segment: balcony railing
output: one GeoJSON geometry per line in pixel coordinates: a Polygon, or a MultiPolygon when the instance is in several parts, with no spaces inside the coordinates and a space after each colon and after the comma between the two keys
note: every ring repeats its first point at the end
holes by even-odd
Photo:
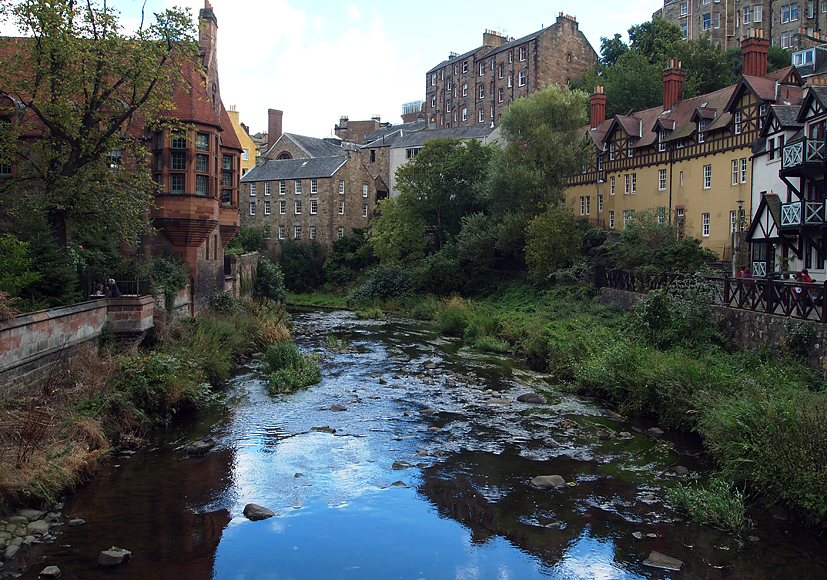
{"type": "Polygon", "coordinates": [[[781,205],[781,227],[786,227],[806,225],[823,225],[825,222],[825,203],[822,201],[799,201],[781,205]]]}
{"type": "Polygon", "coordinates": [[[803,164],[820,163],[824,160],[825,145],[824,140],[812,140],[804,138],[804,140],[794,143],[785,146],[782,151],[782,169],[794,168],[803,164]]]}

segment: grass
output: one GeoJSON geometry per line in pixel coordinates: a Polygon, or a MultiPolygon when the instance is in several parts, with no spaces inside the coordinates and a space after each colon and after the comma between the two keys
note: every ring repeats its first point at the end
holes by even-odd
{"type": "Polygon", "coordinates": [[[288,293],[287,298],[288,305],[295,306],[318,307],[344,309],[348,309],[347,299],[347,295],[339,295],[330,293],[316,292],[308,294],[302,294],[288,293]]]}
{"type": "Polygon", "coordinates": [[[712,480],[706,488],[698,487],[694,483],[686,484],[680,484],[671,490],[668,498],[676,510],[689,516],[702,525],[708,525],[730,533],[737,534],[751,527],[752,523],[746,513],[745,497],[744,492],[723,479],[718,478],[712,480]]]}
{"type": "Polygon", "coordinates": [[[321,369],[317,358],[303,353],[292,343],[286,342],[272,345],[266,350],[264,371],[268,376],[269,389],[272,394],[287,393],[312,385],[321,381],[321,369]]]}

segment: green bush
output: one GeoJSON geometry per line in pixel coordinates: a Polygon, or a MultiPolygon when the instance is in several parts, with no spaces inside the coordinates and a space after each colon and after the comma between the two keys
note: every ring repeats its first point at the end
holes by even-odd
{"type": "Polygon", "coordinates": [[[212,303],[213,301],[213,309],[222,313],[231,313],[237,311],[240,307],[239,301],[233,298],[231,294],[226,292],[216,292],[213,296],[212,303]]]}
{"type": "Polygon", "coordinates": [[[325,282],[325,276],[323,268],[323,259],[321,246],[314,240],[304,242],[287,239],[282,242],[279,264],[284,277],[284,285],[289,291],[299,293],[308,293],[320,287],[325,282]]]}
{"type": "Polygon", "coordinates": [[[691,517],[702,525],[709,525],[727,532],[738,534],[752,525],[746,513],[745,497],[744,492],[723,479],[717,478],[711,481],[708,487],[702,488],[692,484],[680,484],[671,490],[669,496],[670,501],[676,510],[691,517]]]}
{"type": "Polygon", "coordinates": [[[265,364],[263,369],[269,380],[268,385],[272,394],[291,392],[322,381],[320,364],[314,357],[304,354],[293,343],[285,342],[269,346],[265,354],[265,364]]]}
{"type": "Polygon", "coordinates": [[[258,263],[253,294],[256,297],[266,298],[271,300],[278,304],[286,304],[286,290],[284,280],[284,276],[279,265],[273,263],[264,256],[260,256],[258,263]]]}
{"type": "Polygon", "coordinates": [[[226,253],[235,253],[240,254],[244,253],[257,252],[261,253],[267,250],[268,245],[269,227],[246,227],[242,226],[227,246],[226,253]]]}
{"type": "Polygon", "coordinates": [[[428,293],[445,296],[461,290],[463,286],[464,278],[458,257],[455,245],[450,244],[438,252],[428,255],[418,263],[414,270],[415,284],[417,292],[428,293]]]}
{"type": "Polygon", "coordinates": [[[372,270],[370,278],[363,284],[352,292],[348,298],[348,302],[356,304],[365,303],[375,299],[384,300],[408,297],[411,293],[413,285],[410,272],[404,267],[392,267],[378,266],[372,270]]]}

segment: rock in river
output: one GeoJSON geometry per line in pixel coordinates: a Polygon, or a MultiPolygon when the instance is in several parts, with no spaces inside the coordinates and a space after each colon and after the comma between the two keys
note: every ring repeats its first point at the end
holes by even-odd
{"type": "Polygon", "coordinates": [[[341,405],[335,404],[329,408],[330,411],[334,411],[339,412],[347,411],[347,407],[341,405]]]}
{"type": "Polygon", "coordinates": [[[531,481],[531,485],[536,488],[541,489],[552,489],[566,487],[566,480],[561,475],[545,475],[534,477],[531,481]]]}
{"type": "Polygon", "coordinates": [[[656,551],[652,551],[647,559],[642,564],[646,566],[668,570],[677,571],[681,570],[684,564],[682,561],[665,555],[656,551]]]}
{"type": "Polygon", "coordinates": [[[546,403],[545,399],[541,396],[535,393],[526,393],[519,396],[517,399],[518,402],[531,403],[540,404],[544,404],[546,403]]]}
{"type": "Polygon", "coordinates": [[[267,508],[252,503],[246,505],[243,511],[243,515],[252,521],[264,520],[275,516],[274,512],[267,508]]]}
{"type": "Polygon", "coordinates": [[[105,550],[100,552],[98,560],[98,565],[104,567],[114,567],[126,562],[131,558],[131,552],[127,550],[112,546],[109,550],[105,550]]]}
{"type": "Polygon", "coordinates": [[[196,441],[189,445],[185,448],[186,452],[191,455],[201,455],[205,454],[209,451],[216,446],[216,442],[211,438],[207,438],[205,439],[196,441]]]}
{"type": "Polygon", "coordinates": [[[39,577],[44,578],[56,578],[60,577],[61,573],[59,567],[52,565],[45,568],[40,572],[39,577]]]}
{"type": "Polygon", "coordinates": [[[664,435],[664,431],[661,429],[657,427],[652,427],[645,432],[650,436],[654,438],[660,438],[664,435]]]}

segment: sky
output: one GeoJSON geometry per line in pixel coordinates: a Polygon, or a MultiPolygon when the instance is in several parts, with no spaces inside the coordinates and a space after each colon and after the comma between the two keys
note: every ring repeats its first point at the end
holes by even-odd
{"type": "MultiPolygon", "coordinates": [[[[416,1],[312,0],[210,0],[218,23],[218,53],[221,96],[226,109],[234,106],[252,134],[267,131],[267,109],[283,110],[283,131],[316,137],[328,137],[342,115],[358,121],[380,115],[382,121],[400,124],[403,103],[425,99],[425,72],[447,59],[450,52],[464,53],[482,45],[482,33],[488,28],[518,39],[554,23],[560,11],[575,17],[589,42],[599,52],[600,38],[620,33],[627,42],[627,28],[651,19],[652,13],[663,5],[663,0],[584,0],[583,4],[571,2],[527,0],[511,3],[505,0],[477,0],[473,2],[416,1]]],[[[125,30],[134,28],[144,0],[109,0],[108,5],[120,10],[125,30]]],[[[195,19],[205,0],[145,0],[148,14],[173,5],[191,8],[195,19]]],[[[0,28],[4,34],[16,34],[6,26],[0,28]]]]}

